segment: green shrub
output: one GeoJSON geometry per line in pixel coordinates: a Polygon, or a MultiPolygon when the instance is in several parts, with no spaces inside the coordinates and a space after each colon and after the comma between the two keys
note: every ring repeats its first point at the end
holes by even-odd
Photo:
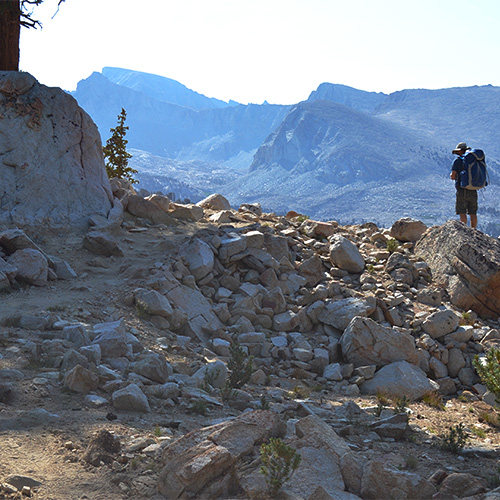
{"type": "Polygon", "coordinates": [[[389,238],[387,242],[387,249],[391,254],[395,252],[398,249],[399,245],[399,244],[397,240],[393,238],[389,238]]]}
{"type": "Polygon", "coordinates": [[[500,402],[500,350],[496,348],[492,348],[482,357],[476,355],[473,361],[473,364],[481,380],[491,392],[495,395],[497,402],[500,402]]]}
{"type": "Polygon", "coordinates": [[[445,410],[445,406],[443,402],[442,395],[436,391],[427,391],[422,397],[422,401],[428,405],[443,411],[445,410]]]}
{"type": "Polygon", "coordinates": [[[486,477],[486,479],[489,485],[493,488],[500,486],[500,466],[497,465],[497,467],[493,474],[486,477]]]}
{"type": "Polygon", "coordinates": [[[418,458],[413,455],[410,455],[405,458],[405,468],[409,470],[413,470],[417,469],[419,461],[418,462],[418,458]]]}
{"type": "Polygon", "coordinates": [[[303,223],[305,221],[310,219],[310,216],[306,215],[299,215],[296,217],[296,221],[299,223],[303,223]]]}
{"type": "Polygon", "coordinates": [[[449,451],[453,453],[459,453],[464,447],[468,443],[469,437],[462,423],[457,425],[449,428],[449,432],[445,433],[441,438],[441,446],[443,450],[449,451]]]}
{"type": "Polygon", "coordinates": [[[482,439],[486,438],[486,431],[483,429],[475,426],[471,426],[471,432],[478,437],[482,439]]]}
{"type": "Polygon", "coordinates": [[[408,411],[409,400],[406,395],[402,397],[399,397],[394,400],[394,407],[393,412],[394,414],[403,413],[407,413],[408,411]]]}
{"type": "Polygon", "coordinates": [[[267,399],[265,394],[262,394],[260,398],[259,405],[259,409],[264,410],[269,410],[270,406],[269,402],[267,399]]]}
{"type": "Polygon", "coordinates": [[[236,393],[237,394],[235,390],[230,386],[229,381],[226,381],[225,385],[221,388],[220,393],[221,399],[226,402],[235,397],[236,393]]]}
{"type": "Polygon", "coordinates": [[[468,312],[463,311],[461,317],[460,324],[465,325],[474,325],[475,321],[472,316],[470,312],[466,311],[468,312]]]}
{"type": "Polygon", "coordinates": [[[386,407],[381,401],[378,401],[377,405],[374,410],[374,415],[379,418],[382,412],[386,407]]]}
{"type": "Polygon", "coordinates": [[[291,391],[289,391],[289,395],[291,399],[306,399],[310,397],[311,391],[310,389],[301,385],[295,385],[291,391]]]}
{"type": "Polygon", "coordinates": [[[192,402],[188,410],[192,413],[198,414],[199,415],[206,416],[208,411],[207,403],[205,401],[197,399],[192,402]]]}
{"type": "Polygon", "coordinates": [[[378,400],[379,405],[385,406],[389,406],[391,403],[391,397],[386,393],[381,391],[377,391],[376,396],[377,402],[378,400]]]}
{"type": "Polygon", "coordinates": [[[240,345],[237,341],[232,341],[230,348],[230,358],[227,364],[229,373],[228,382],[229,388],[238,389],[248,382],[253,372],[253,356],[249,356],[240,345]]]}
{"type": "Polygon", "coordinates": [[[265,477],[268,485],[270,495],[274,498],[284,483],[290,479],[294,472],[298,467],[301,461],[301,455],[293,448],[287,445],[279,438],[270,438],[269,442],[261,444],[260,453],[262,464],[260,471],[265,477]]]}

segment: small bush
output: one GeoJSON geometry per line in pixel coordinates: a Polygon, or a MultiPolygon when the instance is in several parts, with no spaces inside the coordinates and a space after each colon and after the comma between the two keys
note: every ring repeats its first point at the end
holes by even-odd
{"type": "Polygon", "coordinates": [[[383,392],[379,391],[377,391],[376,396],[377,402],[378,400],[379,405],[388,406],[391,404],[391,399],[389,395],[383,392]]]}
{"type": "Polygon", "coordinates": [[[462,325],[474,325],[475,321],[471,313],[467,311],[468,312],[463,311],[461,316],[460,323],[462,325]]]}
{"type": "Polygon", "coordinates": [[[293,448],[287,445],[279,438],[270,438],[269,442],[261,444],[260,453],[262,464],[260,471],[265,477],[268,485],[270,495],[274,498],[285,482],[289,480],[301,462],[301,455],[293,448]]]}
{"type": "Polygon", "coordinates": [[[205,401],[201,400],[198,399],[193,401],[190,406],[189,409],[190,412],[193,413],[200,415],[205,416],[207,415],[208,411],[207,403],[205,401]]]}
{"type": "Polygon", "coordinates": [[[394,400],[394,405],[393,412],[394,414],[403,413],[407,413],[408,411],[408,406],[410,402],[406,395],[402,397],[399,397],[394,400]]]}
{"type": "Polygon", "coordinates": [[[417,468],[418,464],[419,463],[418,458],[413,455],[410,455],[406,457],[405,462],[405,468],[409,470],[414,470],[417,468]]]}
{"type": "Polygon", "coordinates": [[[7,404],[11,403],[13,399],[13,391],[11,385],[7,383],[0,383],[0,403],[7,404]]]}
{"type": "Polygon", "coordinates": [[[496,470],[495,471],[492,475],[487,476],[486,481],[487,479],[488,484],[493,488],[500,486],[500,466],[497,466],[496,470]]]}
{"type": "Polygon", "coordinates": [[[443,411],[445,410],[445,406],[443,402],[442,396],[436,391],[427,391],[422,397],[422,401],[428,405],[443,411]]]}
{"type": "Polygon", "coordinates": [[[289,392],[290,397],[293,399],[306,399],[310,397],[311,391],[310,389],[301,385],[297,385],[293,387],[292,391],[289,392]]]}
{"type": "Polygon", "coordinates": [[[215,383],[218,378],[219,378],[220,374],[220,369],[217,368],[216,370],[210,371],[206,368],[204,376],[203,382],[200,383],[200,388],[206,392],[210,394],[214,391],[215,383]]]}
{"type": "Polygon", "coordinates": [[[382,412],[386,407],[380,400],[374,410],[374,415],[379,418],[382,412]]]}
{"type": "Polygon", "coordinates": [[[476,355],[473,361],[473,364],[481,380],[491,392],[495,395],[497,402],[500,402],[500,350],[496,348],[491,348],[482,358],[476,355]]]}
{"type": "Polygon", "coordinates": [[[462,450],[469,440],[469,437],[462,423],[457,425],[449,428],[449,432],[445,433],[441,438],[441,446],[443,450],[449,451],[456,454],[462,450]]]}
{"type": "Polygon", "coordinates": [[[220,395],[222,400],[225,402],[229,401],[229,400],[234,398],[236,394],[236,392],[230,385],[228,380],[220,391],[220,395]]]}
{"type": "Polygon", "coordinates": [[[478,437],[482,439],[484,439],[486,436],[486,431],[483,429],[475,426],[471,426],[471,432],[478,437]]]}
{"type": "Polygon", "coordinates": [[[387,252],[388,250],[391,254],[393,253],[398,249],[399,245],[398,241],[396,239],[392,238],[387,241],[387,252]]]}
{"type": "Polygon", "coordinates": [[[20,321],[20,316],[12,316],[5,318],[2,323],[3,326],[6,327],[19,327],[20,321]]]}
{"type": "Polygon", "coordinates": [[[258,409],[265,410],[269,410],[270,406],[269,402],[267,399],[265,394],[262,394],[260,398],[259,405],[260,405],[258,409]]]}
{"type": "Polygon", "coordinates": [[[250,380],[253,370],[253,356],[248,356],[247,354],[237,341],[232,341],[230,348],[230,358],[227,364],[229,374],[228,383],[230,388],[239,389],[250,380]]]}
{"type": "Polygon", "coordinates": [[[296,221],[299,223],[303,223],[305,221],[310,219],[310,216],[306,215],[299,215],[296,217],[296,221]]]}
{"type": "Polygon", "coordinates": [[[146,304],[145,303],[141,301],[137,301],[135,305],[137,316],[142,319],[148,318],[150,315],[150,311],[146,304]]]}

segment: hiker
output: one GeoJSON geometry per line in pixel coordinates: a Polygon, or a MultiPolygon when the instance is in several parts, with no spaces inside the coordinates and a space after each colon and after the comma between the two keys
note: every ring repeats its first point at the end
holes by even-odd
{"type": "Polygon", "coordinates": [[[461,187],[460,186],[460,173],[464,168],[463,158],[466,152],[471,149],[465,142],[460,142],[451,153],[459,156],[453,161],[450,178],[455,181],[456,193],[456,214],[459,215],[461,222],[467,225],[467,213],[470,217],[470,224],[472,228],[477,228],[477,221],[478,199],[477,190],[471,190],[461,187]]]}

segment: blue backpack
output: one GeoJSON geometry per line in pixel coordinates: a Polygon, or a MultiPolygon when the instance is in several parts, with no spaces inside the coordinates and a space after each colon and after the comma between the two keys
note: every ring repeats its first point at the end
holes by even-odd
{"type": "Polygon", "coordinates": [[[489,176],[487,170],[484,152],[479,149],[473,149],[464,156],[463,161],[464,168],[460,173],[460,187],[470,190],[476,190],[481,189],[488,185],[489,176]]]}

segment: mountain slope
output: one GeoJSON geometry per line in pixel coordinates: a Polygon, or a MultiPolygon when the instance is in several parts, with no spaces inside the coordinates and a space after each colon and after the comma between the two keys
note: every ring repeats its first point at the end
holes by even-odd
{"type": "MultiPolygon", "coordinates": [[[[327,101],[317,101],[310,103],[301,103],[292,110],[280,126],[266,141],[257,152],[250,170],[255,173],[260,167],[264,169],[278,165],[294,174],[310,171],[327,183],[343,185],[358,181],[368,181],[386,179],[396,180],[406,178],[409,166],[413,165],[418,157],[420,174],[424,174],[435,169],[437,159],[427,160],[429,140],[397,124],[388,123],[375,117],[355,111],[348,107],[327,101]]],[[[447,164],[446,158],[440,156],[439,160],[443,166],[447,164]]]]}
{"type": "Polygon", "coordinates": [[[500,130],[500,88],[489,85],[458,88],[454,88],[435,90],[405,90],[391,94],[375,111],[376,116],[416,130],[426,131],[447,147],[451,151],[458,142],[465,141],[473,147],[478,147],[485,150],[487,158],[500,159],[500,143],[498,139],[498,130],[500,130]]]}
{"type": "Polygon", "coordinates": [[[400,216],[411,215],[430,223],[447,216],[454,193],[453,183],[448,178],[449,157],[447,152],[427,135],[351,109],[342,105],[326,101],[302,102],[292,109],[280,127],[269,137],[256,154],[248,175],[226,187],[225,193],[236,203],[260,200],[267,207],[279,212],[291,208],[316,218],[335,219],[344,222],[371,220],[383,225],[390,225],[400,216]]]}
{"type": "Polygon", "coordinates": [[[372,92],[367,92],[343,85],[327,83],[322,83],[316,90],[311,93],[308,99],[309,102],[320,100],[326,100],[345,105],[355,110],[370,113],[378,106],[386,100],[388,94],[372,92]]]}
{"type": "Polygon", "coordinates": [[[164,77],[152,74],[119,68],[111,67],[104,67],[101,74],[106,77],[111,82],[143,93],[155,99],[165,102],[195,109],[210,109],[226,107],[229,103],[213,98],[209,98],[190,89],[177,81],[164,77]]]}
{"type": "Polygon", "coordinates": [[[80,104],[92,117],[97,124],[105,143],[110,128],[116,126],[116,118],[122,107],[127,111],[128,138],[130,147],[168,158],[183,160],[200,160],[208,162],[225,162],[246,168],[251,162],[253,154],[270,132],[282,121],[288,110],[289,106],[257,105],[247,105],[227,106],[223,108],[197,110],[155,99],[144,93],[112,82],[99,73],[93,73],[90,77],[79,82],[76,90],[73,94],[80,104]]]}

